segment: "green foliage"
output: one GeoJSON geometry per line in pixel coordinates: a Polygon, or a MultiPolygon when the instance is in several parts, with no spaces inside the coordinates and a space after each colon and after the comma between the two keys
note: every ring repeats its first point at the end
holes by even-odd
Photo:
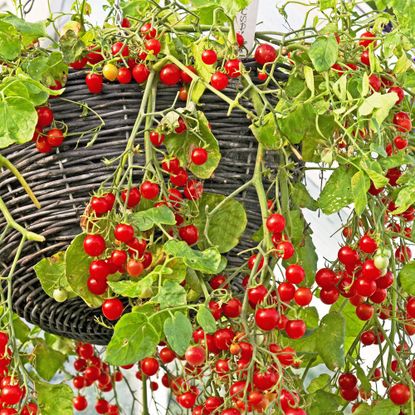
{"type": "Polygon", "coordinates": [[[204,331],[206,333],[213,333],[215,332],[217,328],[216,326],[216,322],[212,314],[208,308],[204,305],[201,305],[198,310],[196,317],[198,323],[204,331]]]}
{"type": "Polygon", "coordinates": [[[343,401],[339,396],[332,393],[327,392],[323,390],[319,390],[311,395],[311,398],[313,403],[309,409],[309,414],[312,415],[335,414],[340,405],[342,405],[343,401]]]}
{"type": "Polygon", "coordinates": [[[175,215],[167,206],[163,205],[158,207],[148,209],[134,213],[129,217],[130,223],[136,227],[141,231],[145,231],[149,230],[155,226],[166,225],[176,225],[175,215]]]}
{"type": "Polygon", "coordinates": [[[83,299],[90,307],[99,307],[103,301],[103,296],[98,296],[90,292],[87,285],[87,281],[89,273],[89,268],[92,258],[87,255],[83,248],[83,242],[85,238],[85,234],[81,234],[76,236],[67,249],[65,255],[65,272],[67,280],[73,292],[83,299]]]}
{"type": "Polygon", "coordinates": [[[296,182],[292,184],[291,193],[291,197],[293,202],[297,207],[302,208],[306,208],[315,211],[318,209],[318,205],[317,201],[312,198],[304,184],[301,182],[296,182]]]}
{"type": "Polygon", "coordinates": [[[28,99],[16,96],[10,96],[12,97],[7,97],[0,101],[0,148],[4,148],[15,143],[22,144],[31,140],[37,123],[37,116],[35,108],[32,102],[28,99]]]}
{"type": "Polygon", "coordinates": [[[389,400],[387,399],[376,402],[370,406],[365,403],[361,403],[354,413],[354,415],[396,415],[400,414],[400,407],[394,404],[389,400]]]}
{"type": "Polygon", "coordinates": [[[358,171],[358,172],[354,174],[351,180],[351,187],[353,196],[354,206],[357,215],[361,215],[363,212],[367,205],[367,192],[370,186],[370,181],[368,177],[362,171],[358,171]]]}
{"type": "Polygon", "coordinates": [[[281,148],[284,144],[279,132],[277,128],[275,116],[273,113],[267,113],[262,119],[261,124],[255,123],[251,124],[250,128],[253,134],[256,138],[266,149],[273,150],[277,150],[281,148]]]}
{"type": "Polygon", "coordinates": [[[333,173],[328,180],[321,193],[319,199],[319,205],[324,214],[331,214],[336,212],[353,202],[353,195],[351,189],[351,182],[352,178],[356,172],[354,169],[343,166],[339,166],[333,173]]]}
{"type": "MultiPolygon", "coordinates": [[[[389,114],[390,111],[394,106],[397,99],[397,95],[393,92],[392,93],[382,94],[375,92],[373,94],[366,98],[361,105],[358,110],[358,115],[362,117],[368,116],[372,116],[371,120],[372,119],[376,120],[378,125],[382,124],[389,114]]],[[[376,130],[376,126],[373,126],[373,129],[376,130]]]]}
{"type": "Polygon", "coordinates": [[[39,408],[41,411],[42,415],[73,415],[73,408],[72,401],[74,394],[70,386],[66,384],[51,384],[39,380],[35,382],[35,387],[37,394],[39,408]]]}
{"type": "Polygon", "coordinates": [[[174,315],[167,318],[164,323],[164,331],[167,341],[172,349],[181,357],[185,352],[190,343],[192,336],[192,326],[190,321],[186,315],[179,311],[174,314],[174,315]]]}
{"type": "Polygon", "coordinates": [[[20,35],[16,28],[10,23],[4,21],[0,21],[0,58],[7,60],[13,60],[17,58],[20,54],[22,46],[20,35]]]}
{"type": "Polygon", "coordinates": [[[148,314],[141,312],[133,312],[123,315],[115,326],[114,333],[106,350],[106,361],[114,365],[123,365],[135,363],[144,358],[153,355],[161,338],[160,321],[160,315],[154,315],[154,309],[150,309],[148,314]]]}
{"type": "Polygon", "coordinates": [[[69,64],[80,59],[81,58],[86,46],[84,43],[73,30],[68,30],[60,37],[60,46],[63,56],[65,63],[69,64]]]}
{"type": "Polygon", "coordinates": [[[33,58],[24,60],[22,66],[23,69],[30,77],[47,85],[53,85],[56,80],[63,81],[68,72],[68,65],[64,62],[62,53],[59,51],[54,51],[50,53],[51,54],[38,56],[33,58]]]}
{"type": "Polygon", "coordinates": [[[315,40],[309,49],[308,54],[313,64],[315,69],[319,72],[326,71],[330,69],[332,65],[336,63],[338,56],[339,51],[338,46],[336,39],[334,35],[330,35],[327,37],[320,37],[315,40]]]}
{"type": "Polygon", "coordinates": [[[307,388],[307,392],[311,394],[321,389],[326,390],[330,384],[331,377],[328,373],[323,373],[318,376],[312,380],[307,388]]]}
{"type": "Polygon", "coordinates": [[[345,321],[343,316],[337,312],[330,312],[322,318],[318,331],[319,338],[325,341],[316,341],[316,347],[317,351],[323,360],[325,364],[331,371],[342,367],[345,361],[344,345],[345,333],[345,321]]]}
{"type": "Polygon", "coordinates": [[[160,308],[165,309],[171,307],[181,306],[187,304],[186,293],[185,288],[178,283],[170,280],[166,280],[161,287],[158,294],[154,300],[160,304],[160,308]]]}
{"type": "Polygon", "coordinates": [[[53,291],[58,288],[62,288],[66,290],[70,293],[72,290],[70,286],[66,277],[65,268],[65,252],[59,252],[48,258],[44,258],[35,265],[34,268],[36,275],[40,282],[44,291],[51,297],[53,298],[53,291]]]}
{"type": "Polygon", "coordinates": [[[217,248],[209,248],[203,251],[195,250],[189,247],[187,243],[183,241],[169,240],[164,247],[166,253],[171,255],[174,257],[182,258],[187,266],[197,271],[200,271],[209,274],[213,274],[219,272],[221,264],[221,256],[217,248]]]}
{"type": "Polygon", "coordinates": [[[223,203],[219,209],[207,220],[207,213],[210,212],[225,199],[225,196],[205,192],[198,203],[198,215],[194,224],[198,227],[199,233],[199,237],[198,248],[203,249],[214,246],[218,249],[221,254],[229,251],[237,245],[241,236],[245,230],[247,223],[247,216],[243,205],[234,199],[230,199],[223,203]]]}
{"type": "Polygon", "coordinates": [[[415,295],[415,261],[408,263],[403,266],[399,273],[399,279],[400,285],[405,293],[409,294],[410,295],[415,295]]]}
{"type": "Polygon", "coordinates": [[[12,14],[8,13],[9,14],[0,14],[0,21],[7,23],[11,25],[18,31],[21,36],[23,46],[28,46],[40,38],[48,36],[47,35],[45,24],[44,22],[29,22],[12,14]]]}
{"type": "Polygon", "coordinates": [[[32,363],[34,366],[38,374],[45,380],[50,381],[54,377],[58,370],[62,369],[64,364],[67,359],[67,355],[50,347],[45,341],[39,340],[36,345],[33,351],[33,359],[32,363]]]}
{"type": "Polygon", "coordinates": [[[168,135],[164,142],[169,153],[177,157],[183,166],[188,166],[189,170],[197,177],[204,179],[210,178],[217,167],[221,158],[221,155],[218,143],[211,131],[208,125],[208,121],[202,111],[197,111],[197,126],[193,129],[188,129],[185,133],[179,134],[173,133],[168,135]],[[191,150],[198,147],[204,147],[208,154],[208,160],[202,165],[196,165],[191,162],[191,150]]]}
{"type": "Polygon", "coordinates": [[[125,297],[134,298],[139,298],[143,299],[152,297],[153,293],[152,287],[154,280],[151,274],[144,277],[136,280],[109,281],[108,284],[114,293],[125,297]]]}

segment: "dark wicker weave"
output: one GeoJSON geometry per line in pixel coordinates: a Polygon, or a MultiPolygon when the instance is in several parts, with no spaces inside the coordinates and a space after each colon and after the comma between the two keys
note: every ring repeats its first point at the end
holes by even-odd
{"type": "MultiPolygon", "coordinates": [[[[80,298],[57,303],[44,292],[32,268],[41,258],[65,249],[74,236],[80,232],[79,220],[91,193],[113,172],[114,166],[105,166],[101,159],[119,156],[124,148],[136,116],[143,90],[135,84],[124,85],[106,84],[101,95],[88,94],[84,81],[85,73],[70,73],[64,97],[71,100],[85,102],[105,119],[105,125],[92,147],[84,147],[91,137],[74,138],[67,140],[58,151],[47,155],[38,153],[33,144],[10,148],[2,152],[21,172],[42,204],[42,208],[38,210],[33,206],[15,178],[7,171],[0,172],[0,194],[15,220],[29,229],[46,237],[46,243],[27,243],[13,278],[13,299],[15,311],[29,322],[36,324],[46,331],[96,344],[106,344],[113,333],[95,322],[94,317],[100,315],[100,310],[89,309],[80,298]]],[[[219,141],[223,159],[213,178],[205,183],[205,190],[228,194],[252,177],[256,152],[256,141],[250,133],[248,121],[243,113],[235,110],[230,117],[225,116],[229,106],[210,93],[203,98],[203,110],[211,124],[213,132],[219,141]]],[[[86,117],[80,117],[81,111],[79,106],[58,98],[51,101],[56,119],[68,123],[70,133],[80,133],[100,123],[96,116],[90,112],[86,117]]],[[[238,249],[244,249],[251,246],[250,236],[260,223],[260,214],[254,191],[248,190],[238,197],[244,204],[249,216],[248,229],[238,249]]],[[[21,236],[16,232],[11,230],[0,247],[0,273],[6,274],[21,236]]],[[[177,89],[159,87],[157,105],[160,110],[169,107],[176,96],[177,89]]],[[[239,261],[231,252],[228,259],[234,264],[239,261]]],[[[5,221],[0,217],[0,230],[4,229],[5,221]]],[[[231,89],[227,91],[231,96],[235,92],[231,89]]]]}

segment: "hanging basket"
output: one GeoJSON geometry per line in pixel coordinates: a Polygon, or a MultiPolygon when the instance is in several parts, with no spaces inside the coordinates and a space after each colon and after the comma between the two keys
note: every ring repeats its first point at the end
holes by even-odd
{"type": "MultiPolygon", "coordinates": [[[[89,94],[85,86],[85,73],[81,71],[69,74],[66,90],[62,97],[50,100],[56,119],[67,123],[70,133],[79,133],[82,137],[68,139],[55,153],[45,155],[38,152],[33,144],[10,147],[2,152],[17,168],[27,181],[42,205],[41,209],[36,209],[32,204],[14,176],[7,171],[0,171],[0,194],[15,220],[32,231],[42,234],[47,240],[43,243],[26,243],[13,277],[12,290],[14,309],[21,317],[49,332],[95,344],[107,344],[113,332],[97,323],[94,317],[101,316],[100,309],[90,309],[79,297],[58,304],[44,292],[33,269],[34,265],[43,258],[64,250],[75,236],[81,232],[80,217],[90,196],[114,171],[114,165],[105,165],[102,160],[119,156],[123,151],[137,114],[143,91],[137,84],[106,84],[103,93],[96,95],[89,94]],[[106,122],[92,146],[87,146],[91,139],[91,134],[81,135],[85,131],[99,125],[101,122],[93,110],[106,122]],[[76,102],[85,102],[92,111],[82,115],[82,109],[76,102]]],[[[249,129],[250,122],[242,111],[235,110],[227,117],[228,105],[213,94],[207,93],[202,100],[202,108],[220,145],[222,159],[213,177],[205,182],[205,190],[216,193],[229,194],[251,178],[254,168],[256,152],[256,141],[249,129]]],[[[254,189],[247,189],[236,198],[244,204],[248,217],[248,227],[238,246],[227,255],[229,263],[236,266],[241,260],[235,253],[254,245],[251,237],[261,224],[261,217],[254,189]]],[[[21,235],[13,229],[0,246],[0,273],[6,276],[21,235]]],[[[157,97],[157,109],[164,109],[171,106],[177,94],[177,89],[159,86],[157,97]]],[[[237,85],[233,85],[224,92],[230,96],[235,96],[237,85]]],[[[254,62],[245,62],[246,66],[255,70],[254,62]]],[[[281,71],[275,75],[282,80],[286,77],[281,71]]],[[[0,229],[4,229],[5,221],[0,218],[0,229]]],[[[137,137],[136,142],[143,143],[143,137],[137,137]]],[[[135,182],[140,181],[137,175],[135,182]]]]}

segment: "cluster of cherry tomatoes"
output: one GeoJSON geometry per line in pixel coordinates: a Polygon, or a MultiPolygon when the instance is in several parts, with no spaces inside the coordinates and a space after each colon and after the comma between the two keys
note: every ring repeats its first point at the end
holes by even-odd
{"type": "MultiPolygon", "coordinates": [[[[152,266],[153,258],[151,251],[147,248],[147,240],[140,232],[139,235],[131,224],[118,221],[115,219],[111,221],[110,229],[103,230],[99,233],[87,233],[83,244],[85,253],[94,259],[90,264],[87,285],[89,291],[96,295],[102,295],[108,291],[108,277],[118,272],[132,279],[136,279],[152,266]]],[[[199,236],[198,228],[192,223],[186,224],[181,212],[186,200],[196,200],[200,198],[203,192],[203,183],[193,179],[189,179],[186,170],[180,166],[180,162],[176,157],[162,163],[163,171],[169,175],[171,184],[175,186],[166,190],[166,195],[162,198],[160,186],[156,182],[148,180],[143,181],[139,187],[133,187],[124,190],[120,193],[118,202],[121,207],[133,210],[137,208],[142,198],[153,203],[154,208],[165,205],[175,212],[176,226],[168,231],[173,235],[176,230],[179,238],[191,245],[197,243],[199,236]],[[184,188],[183,192],[179,191],[180,187],[184,188]]],[[[96,221],[109,215],[116,215],[114,207],[116,203],[116,193],[108,192],[92,197],[87,210],[90,220],[96,221]]],[[[102,305],[102,311],[105,317],[111,321],[119,319],[123,312],[124,307],[122,302],[117,298],[107,298],[102,305]]]]}
{"type": "Polygon", "coordinates": [[[56,128],[50,128],[54,121],[54,116],[53,112],[51,108],[47,106],[42,106],[37,108],[37,112],[38,120],[37,124],[32,140],[36,143],[36,147],[39,152],[43,153],[47,153],[51,152],[55,148],[61,146],[63,142],[65,137],[64,133],[62,129],[56,128]],[[45,131],[46,128],[49,131],[45,131]]]}
{"type": "Polygon", "coordinates": [[[12,361],[13,352],[8,346],[9,342],[9,338],[8,334],[4,332],[0,332],[0,415],[12,415],[16,414],[25,415],[38,415],[38,407],[36,403],[32,402],[26,402],[22,408],[22,404],[27,398],[27,392],[16,373],[12,371],[9,373],[10,366],[12,361]]]}
{"type": "Polygon", "coordinates": [[[113,390],[115,383],[122,381],[123,377],[122,373],[118,369],[111,373],[108,365],[101,361],[100,357],[96,354],[94,347],[90,344],[86,343],[79,343],[76,348],[77,358],[72,365],[77,373],[72,379],[73,387],[79,392],[73,399],[73,407],[78,411],[84,411],[88,406],[88,402],[85,396],[81,395],[81,391],[93,385],[95,385],[99,392],[99,396],[95,403],[95,410],[97,414],[114,415],[119,415],[119,408],[117,404],[112,404],[106,399],[102,397],[102,393],[107,393],[113,390]]]}
{"type": "MultiPolygon", "coordinates": [[[[262,413],[271,405],[279,405],[286,415],[306,415],[305,411],[299,408],[300,399],[298,395],[282,387],[278,392],[274,392],[276,386],[281,380],[285,369],[291,367],[298,367],[300,362],[296,357],[295,351],[289,347],[282,348],[276,344],[272,343],[267,346],[268,353],[272,355],[273,363],[264,369],[255,366],[252,375],[252,380],[248,381],[248,372],[254,358],[254,347],[242,332],[236,332],[230,327],[218,328],[214,334],[206,334],[200,327],[193,332],[193,344],[189,346],[183,356],[179,356],[162,342],[157,357],[148,357],[139,362],[139,370],[136,375],[137,379],[142,379],[143,375],[151,379],[150,386],[152,390],[158,390],[158,383],[152,380],[153,376],[161,374],[161,382],[165,387],[170,388],[180,406],[186,409],[192,409],[192,415],[207,415],[211,414],[226,415],[239,415],[246,412],[262,413]],[[205,375],[211,377],[212,382],[225,390],[223,397],[213,393],[209,394],[203,389],[203,399],[200,381],[205,375]],[[169,364],[178,360],[184,362],[184,371],[179,376],[172,374],[169,364]]],[[[224,315],[229,317],[229,302],[222,307],[224,315]]]]}
{"type": "MultiPolygon", "coordinates": [[[[127,41],[116,41],[111,48],[112,59],[106,60],[99,47],[91,47],[81,59],[69,65],[74,69],[78,70],[83,69],[87,65],[92,66],[93,70],[86,75],[86,85],[91,93],[97,94],[102,92],[104,84],[104,79],[110,82],[118,82],[122,84],[128,84],[134,79],[140,85],[148,79],[150,73],[149,62],[159,58],[159,54],[163,52],[163,39],[156,29],[148,22],[140,27],[139,32],[142,42],[141,46],[129,45],[127,41]]],[[[181,100],[187,100],[187,85],[191,83],[192,77],[189,73],[197,73],[193,65],[187,66],[187,71],[183,71],[173,63],[167,63],[159,70],[159,78],[161,83],[168,86],[183,84],[179,96],[181,100]]],[[[224,63],[223,68],[213,73],[210,82],[212,86],[218,90],[224,89],[228,86],[229,78],[238,78],[241,74],[241,63],[239,59],[230,59],[224,63]]],[[[204,50],[201,59],[207,65],[215,65],[217,61],[217,53],[211,49],[204,50]]],[[[243,36],[237,33],[237,42],[239,47],[243,47],[244,41],[243,36]]],[[[130,22],[125,22],[126,28],[131,26],[130,22]]]]}

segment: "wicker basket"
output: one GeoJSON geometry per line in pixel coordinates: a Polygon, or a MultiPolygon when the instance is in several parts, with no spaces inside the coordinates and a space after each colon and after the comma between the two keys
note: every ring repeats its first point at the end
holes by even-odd
{"type": "MultiPolygon", "coordinates": [[[[105,166],[101,159],[119,156],[125,146],[127,137],[133,126],[142,95],[142,89],[135,84],[122,85],[116,84],[106,84],[101,95],[88,95],[84,81],[85,74],[81,72],[70,73],[64,97],[68,100],[85,102],[104,119],[105,124],[92,147],[85,147],[92,136],[85,135],[79,140],[74,138],[66,141],[57,152],[46,155],[38,153],[33,144],[10,148],[2,152],[21,172],[42,204],[42,208],[38,210],[33,206],[15,178],[7,171],[0,172],[0,194],[15,220],[29,229],[46,237],[46,243],[26,243],[13,280],[13,299],[15,311],[26,320],[49,332],[95,344],[107,344],[113,332],[96,323],[94,317],[100,315],[100,309],[89,309],[81,299],[73,299],[58,304],[44,292],[32,268],[40,259],[65,249],[75,235],[81,232],[79,220],[91,193],[113,172],[114,166],[105,166]]],[[[250,133],[248,120],[242,112],[234,111],[230,117],[225,116],[229,106],[212,94],[206,94],[203,99],[203,110],[220,145],[222,160],[212,179],[205,182],[205,190],[228,194],[252,177],[256,152],[256,141],[250,133]]],[[[71,133],[80,133],[101,122],[92,112],[82,118],[80,106],[58,98],[51,101],[56,119],[67,123],[71,133]]],[[[251,189],[239,195],[239,200],[243,202],[248,213],[248,228],[237,250],[252,246],[251,235],[261,222],[256,196],[251,189]]],[[[6,274],[20,239],[18,232],[10,231],[0,248],[0,273],[6,274]]],[[[160,109],[170,107],[176,95],[176,88],[159,87],[156,107],[160,109]]],[[[234,252],[230,252],[228,260],[234,265],[239,261],[234,252]]],[[[232,96],[238,86],[234,85],[225,92],[232,96]]],[[[0,230],[5,226],[4,218],[0,218],[0,230]]],[[[278,76],[282,79],[286,76],[279,72],[278,76]]],[[[247,62],[247,66],[253,66],[253,62],[247,62]]]]}

